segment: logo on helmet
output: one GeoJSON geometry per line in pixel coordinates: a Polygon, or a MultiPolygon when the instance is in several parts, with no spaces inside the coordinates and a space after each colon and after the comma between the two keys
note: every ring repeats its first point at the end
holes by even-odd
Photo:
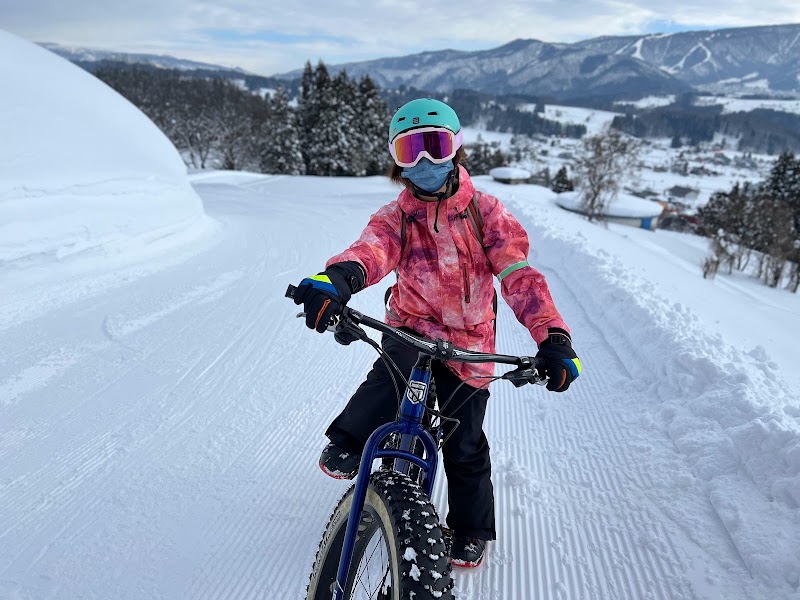
{"type": "Polygon", "coordinates": [[[420,120],[419,117],[413,117],[412,122],[415,125],[419,124],[420,120]]]}

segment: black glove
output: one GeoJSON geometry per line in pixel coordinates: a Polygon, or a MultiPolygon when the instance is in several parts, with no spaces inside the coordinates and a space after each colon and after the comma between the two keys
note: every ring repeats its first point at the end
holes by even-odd
{"type": "Polygon", "coordinates": [[[298,286],[294,296],[295,304],[303,304],[306,315],[306,325],[310,328],[323,333],[333,318],[341,314],[342,309],[351,297],[352,293],[358,291],[364,287],[364,272],[360,264],[352,261],[333,264],[324,271],[316,275],[303,279],[298,286]]]}
{"type": "Polygon", "coordinates": [[[572,348],[570,335],[564,330],[557,328],[548,328],[548,338],[541,343],[536,358],[544,360],[544,367],[539,370],[548,378],[547,389],[551,391],[562,392],[568,389],[570,385],[580,374],[582,370],[580,360],[572,348]]]}

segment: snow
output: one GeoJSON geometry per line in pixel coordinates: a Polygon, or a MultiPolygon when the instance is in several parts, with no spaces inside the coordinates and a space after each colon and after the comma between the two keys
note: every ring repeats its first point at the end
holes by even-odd
{"type": "Polygon", "coordinates": [[[615,105],[625,106],[629,105],[641,109],[654,108],[667,106],[675,102],[675,95],[668,95],[664,96],[647,96],[635,101],[615,101],[615,105]]]}
{"type": "Polygon", "coordinates": [[[800,100],[758,99],[746,99],[731,97],[702,96],[695,99],[695,104],[704,106],[715,105],[719,105],[723,107],[722,114],[727,114],[739,112],[747,112],[759,109],[766,109],[796,114],[800,114],[800,100]]]}
{"type": "Polygon", "coordinates": [[[614,118],[622,113],[558,105],[553,105],[547,104],[545,108],[544,118],[561,123],[568,124],[584,125],[587,129],[587,135],[597,135],[607,130],[614,118]]]}
{"type": "MultiPolygon", "coordinates": [[[[663,208],[660,204],[625,193],[620,193],[604,207],[602,214],[611,217],[634,218],[656,217],[661,215],[663,208]]],[[[557,195],[556,203],[564,209],[581,212],[581,192],[565,192],[557,195]]]]}
{"type": "MultiPolygon", "coordinates": [[[[22,105],[45,101],[35,83],[3,88],[1,154],[16,161],[12,180],[3,173],[0,211],[20,225],[3,230],[0,285],[0,598],[10,598],[284,598],[303,599],[308,573],[326,521],[349,484],[328,479],[316,466],[325,428],[376,358],[367,344],[340,345],[304,328],[283,292],[354,240],[371,214],[399,192],[386,178],[317,178],[210,172],[186,176],[173,150],[121,99],[57,60],[2,33],[4,55],[18,57],[65,100],[79,98],[49,126],[39,128],[44,110],[25,112],[22,105]],[[86,224],[85,252],[71,252],[73,225],[86,224]]],[[[587,598],[797,599],[800,576],[800,344],[800,297],[739,274],[701,278],[707,241],[687,234],[597,225],[556,206],[556,194],[534,185],[507,186],[481,175],[475,186],[499,197],[527,229],[531,240],[530,262],[546,275],[557,306],[569,324],[585,371],[565,395],[494,383],[485,427],[492,449],[498,535],[480,569],[454,572],[458,598],[587,598]]],[[[529,335],[501,301],[498,319],[499,351],[523,355],[536,351],[529,335]]],[[[357,293],[350,304],[368,314],[381,315],[384,284],[357,293]]],[[[446,495],[442,472],[432,498],[443,517],[446,495]]],[[[19,68],[3,64],[3,76],[21,77],[19,68]]]]}
{"type": "Polygon", "coordinates": [[[489,175],[495,179],[521,179],[525,180],[530,177],[530,173],[527,171],[522,169],[510,167],[497,167],[489,170],[489,175]]]}
{"type": "Polygon", "coordinates": [[[184,164],[166,137],[136,108],[86,72],[42,48],[0,30],[0,49],[15,60],[0,61],[0,78],[4,83],[0,115],[0,131],[4,132],[0,146],[0,263],[15,269],[54,261],[78,263],[93,254],[107,261],[110,254],[122,260],[136,248],[144,254],[158,246],[166,250],[206,236],[212,227],[203,211],[201,201],[189,185],[184,164]]]}

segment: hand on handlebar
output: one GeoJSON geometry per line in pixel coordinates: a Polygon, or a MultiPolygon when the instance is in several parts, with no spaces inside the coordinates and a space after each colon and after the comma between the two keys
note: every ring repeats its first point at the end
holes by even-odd
{"type": "Polygon", "coordinates": [[[548,391],[562,392],[567,390],[572,382],[580,375],[582,369],[580,360],[572,348],[571,339],[566,331],[550,327],[548,338],[541,343],[536,358],[544,364],[540,368],[549,380],[547,386],[548,391]]]}
{"type": "MultiPolygon", "coordinates": [[[[325,314],[301,313],[297,317],[304,317],[308,326],[321,332],[327,330],[335,332],[335,340],[344,345],[356,340],[371,341],[362,326],[379,331],[420,352],[442,362],[451,361],[473,363],[495,363],[513,365],[517,368],[498,377],[512,382],[515,386],[520,387],[526,384],[548,385],[548,389],[552,389],[548,377],[553,377],[557,370],[552,367],[552,360],[563,360],[541,350],[548,348],[543,341],[540,351],[535,358],[473,351],[456,347],[446,340],[429,340],[409,331],[397,328],[367,316],[346,306],[342,302],[335,317],[325,319],[325,314]]],[[[303,280],[300,287],[289,285],[285,295],[299,305],[310,301],[306,296],[314,285],[303,280]],[[302,285],[308,285],[307,289],[303,290],[302,285]]],[[[580,364],[576,356],[573,363],[579,374],[580,364]]],[[[561,369],[565,368],[562,362],[555,365],[561,369]]],[[[564,387],[556,387],[556,391],[563,391],[564,387]]]]}
{"type": "Polygon", "coordinates": [[[330,322],[336,317],[341,315],[342,309],[351,296],[351,289],[343,276],[334,269],[329,269],[316,275],[303,279],[294,291],[293,299],[295,304],[304,306],[307,327],[321,333],[326,331],[330,322]]]}

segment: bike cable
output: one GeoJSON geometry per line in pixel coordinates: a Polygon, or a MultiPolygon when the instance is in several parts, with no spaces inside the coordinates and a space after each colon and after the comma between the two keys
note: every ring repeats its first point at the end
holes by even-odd
{"type": "Polygon", "coordinates": [[[479,387],[476,387],[454,410],[450,411],[452,414],[456,412],[465,404],[477,393],[488,386],[491,383],[502,378],[501,376],[474,376],[462,381],[448,397],[440,407],[439,411],[428,409],[431,413],[442,421],[448,421],[456,423],[449,433],[445,436],[440,445],[442,448],[453,434],[460,423],[460,419],[444,416],[442,413],[449,404],[461,387],[468,384],[468,382],[479,379],[486,379],[487,381],[479,387]]]}
{"type": "Polygon", "coordinates": [[[365,336],[364,340],[376,350],[386,366],[392,381],[398,401],[398,406],[402,399],[402,395],[393,370],[401,377],[406,387],[408,386],[408,381],[392,358],[383,350],[379,344],[370,338],[365,336]]]}

